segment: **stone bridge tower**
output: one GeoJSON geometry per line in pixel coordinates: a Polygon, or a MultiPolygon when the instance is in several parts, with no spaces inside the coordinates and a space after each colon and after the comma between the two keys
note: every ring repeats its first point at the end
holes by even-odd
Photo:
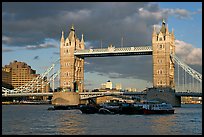
{"type": "Polygon", "coordinates": [[[70,32],[67,38],[65,40],[64,36],[64,32],[62,30],[62,33],[60,45],[60,87],[66,91],[82,92],[84,88],[84,60],[83,58],[79,58],[75,56],[74,55],[74,51],[77,50],[84,49],[84,44],[83,33],[82,36],[81,41],[77,38],[73,24],[70,30],[70,31],[70,32]]]}
{"type": "Polygon", "coordinates": [[[168,30],[168,26],[167,28],[165,21],[163,19],[162,26],[159,32],[157,32],[155,27],[154,26],[152,37],[152,45],[153,53],[152,51],[153,59],[153,88],[149,88],[147,92],[147,100],[155,100],[172,104],[172,106],[177,107],[175,106],[180,107],[181,105],[181,97],[176,96],[175,91],[174,71],[175,67],[174,65],[174,61],[170,56],[170,54],[175,54],[175,42],[174,33],[172,30],[171,34],[168,30]]]}
{"type": "Polygon", "coordinates": [[[153,58],[153,87],[158,88],[169,88],[173,89],[175,88],[174,75],[174,61],[171,59],[170,54],[175,54],[175,41],[173,29],[171,33],[168,30],[168,26],[166,26],[166,24],[164,20],[163,19],[162,26],[159,32],[156,32],[155,25],[154,27],[152,37],[152,42],[153,54],[152,52],[153,58]]]}

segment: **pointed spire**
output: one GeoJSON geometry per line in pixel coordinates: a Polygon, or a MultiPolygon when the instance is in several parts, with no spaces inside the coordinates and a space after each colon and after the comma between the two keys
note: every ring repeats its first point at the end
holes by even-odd
{"type": "Polygon", "coordinates": [[[168,28],[168,23],[166,26],[166,33],[169,33],[168,28]]]}
{"type": "Polygon", "coordinates": [[[163,17],[162,23],[165,24],[165,21],[163,17]]]}
{"type": "Polygon", "coordinates": [[[154,24],[153,27],[153,31],[156,31],[156,28],[154,24]]]}
{"type": "Polygon", "coordinates": [[[64,38],[64,31],[62,31],[62,38],[64,38]]]}
{"type": "Polygon", "coordinates": [[[165,22],[163,18],[162,25],[160,32],[165,33],[166,31],[165,22]]]}
{"type": "Polygon", "coordinates": [[[64,41],[64,31],[62,31],[61,41],[65,42],[64,41]]]}
{"type": "Polygon", "coordinates": [[[70,30],[71,30],[68,37],[70,41],[74,41],[76,37],[75,36],[75,31],[73,23],[72,26],[70,30]]]}
{"type": "Polygon", "coordinates": [[[74,26],[72,23],[71,31],[75,31],[74,26]]]}
{"type": "Polygon", "coordinates": [[[156,28],[154,24],[153,27],[153,34],[156,34],[156,28]]]}
{"type": "Polygon", "coordinates": [[[81,42],[84,43],[83,32],[82,35],[81,42]]]}

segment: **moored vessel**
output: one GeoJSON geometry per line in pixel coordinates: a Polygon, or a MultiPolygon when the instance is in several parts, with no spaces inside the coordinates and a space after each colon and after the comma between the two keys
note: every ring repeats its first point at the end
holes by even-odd
{"type": "Polygon", "coordinates": [[[85,105],[80,105],[79,109],[80,109],[82,113],[91,114],[97,113],[100,114],[174,114],[174,110],[171,104],[164,103],[160,103],[156,101],[144,101],[146,102],[135,103],[117,102],[111,102],[105,103],[98,105],[89,104],[85,105]]]}
{"type": "Polygon", "coordinates": [[[171,104],[163,103],[154,102],[150,101],[152,102],[148,101],[150,102],[144,102],[143,107],[143,114],[174,114],[175,109],[173,108],[171,104]]]}

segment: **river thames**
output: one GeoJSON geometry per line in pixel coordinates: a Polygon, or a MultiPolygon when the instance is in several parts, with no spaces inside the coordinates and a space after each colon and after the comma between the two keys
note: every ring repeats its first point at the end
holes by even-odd
{"type": "Polygon", "coordinates": [[[186,104],[181,107],[175,107],[175,114],[155,115],[120,115],[118,114],[114,115],[92,114],[83,114],[78,110],[58,110],[52,111],[46,110],[52,105],[2,105],[2,135],[202,135],[202,104],[186,104]]]}

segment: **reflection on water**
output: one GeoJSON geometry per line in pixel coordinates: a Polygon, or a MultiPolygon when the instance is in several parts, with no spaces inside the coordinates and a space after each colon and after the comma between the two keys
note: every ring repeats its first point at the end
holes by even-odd
{"type": "Polygon", "coordinates": [[[47,105],[2,105],[2,134],[5,135],[70,135],[202,135],[202,105],[185,105],[180,108],[175,108],[175,114],[159,115],[113,115],[91,114],[83,114],[78,110],[62,110],[48,111],[47,108],[51,106],[47,105]]]}
{"type": "Polygon", "coordinates": [[[176,127],[176,123],[172,121],[173,118],[174,120],[176,116],[171,114],[167,114],[165,115],[149,115],[146,117],[153,117],[151,116],[155,117],[151,120],[151,125],[150,125],[153,133],[154,131],[154,134],[157,134],[164,135],[168,133],[169,135],[169,133],[172,134],[170,133],[175,134],[171,132],[171,129],[175,127],[176,127]]]}
{"type": "Polygon", "coordinates": [[[60,115],[59,119],[56,120],[56,124],[57,122],[59,126],[57,127],[57,131],[61,134],[67,134],[74,135],[72,134],[77,135],[84,134],[85,127],[85,123],[88,121],[79,115],[82,113],[77,110],[67,110],[67,113],[63,113],[63,115],[60,115]]]}

